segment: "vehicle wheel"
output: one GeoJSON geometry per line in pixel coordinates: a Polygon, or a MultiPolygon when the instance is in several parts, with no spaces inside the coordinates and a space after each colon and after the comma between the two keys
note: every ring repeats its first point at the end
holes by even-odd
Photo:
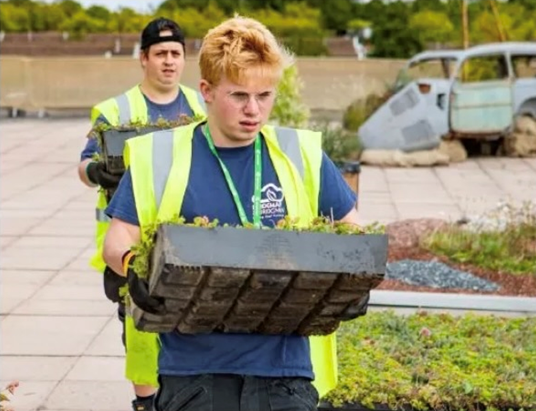
{"type": "Polygon", "coordinates": [[[524,115],[515,118],[512,131],[505,137],[503,146],[505,154],[512,157],[523,157],[536,156],[536,119],[530,116],[524,115]]]}

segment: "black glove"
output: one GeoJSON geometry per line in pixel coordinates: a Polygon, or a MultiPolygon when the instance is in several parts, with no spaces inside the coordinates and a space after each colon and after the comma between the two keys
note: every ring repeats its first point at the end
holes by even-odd
{"type": "Polygon", "coordinates": [[[106,266],[104,271],[103,278],[103,282],[105,294],[107,298],[113,302],[121,302],[120,291],[119,293],[120,288],[124,286],[127,282],[126,278],[116,273],[110,268],[106,266]]]}
{"type": "Polygon", "coordinates": [[[105,189],[113,189],[117,187],[120,181],[121,176],[108,173],[105,169],[105,164],[101,162],[91,162],[87,165],[86,172],[88,178],[92,183],[100,186],[105,189]]]}
{"type": "Polygon", "coordinates": [[[139,277],[132,267],[135,257],[134,255],[129,262],[129,267],[127,273],[127,281],[129,290],[129,294],[133,301],[139,308],[148,313],[153,314],[162,315],[166,313],[166,309],[164,305],[164,298],[153,297],[149,295],[148,287],[148,283],[146,280],[139,277]]]}

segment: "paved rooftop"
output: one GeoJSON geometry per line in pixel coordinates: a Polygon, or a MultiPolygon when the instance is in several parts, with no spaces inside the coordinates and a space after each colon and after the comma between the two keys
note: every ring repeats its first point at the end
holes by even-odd
{"type": "MultiPolygon", "coordinates": [[[[0,267],[1,271],[0,320],[1,333],[0,382],[3,386],[13,378],[22,381],[13,402],[16,411],[37,410],[87,410],[106,411],[129,410],[132,393],[130,386],[123,378],[123,352],[120,340],[120,326],[115,316],[115,306],[104,298],[100,276],[89,268],[88,261],[93,249],[92,244],[95,191],[85,187],[77,180],[76,165],[90,123],[86,120],[53,120],[17,119],[2,121],[0,128],[0,267]]],[[[399,219],[419,217],[438,217],[456,220],[466,214],[478,213],[494,207],[498,201],[508,199],[517,202],[536,198],[536,159],[508,159],[488,158],[440,168],[394,169],[363,168],[360,180],[360,213],[363,223],[377,220],[385,223],[399,219]]]]}

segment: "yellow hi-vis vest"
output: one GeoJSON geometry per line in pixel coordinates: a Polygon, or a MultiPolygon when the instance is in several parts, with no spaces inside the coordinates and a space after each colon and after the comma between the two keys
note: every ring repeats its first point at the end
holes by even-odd
{"type": "MultiPolygon", "coordinates": [[[[91,119],[93,126],[101,114],[105,117],[109,124],[113,126],[125,125],[131,122],[138,122],[145,125],[149,121],[148,110],[145,99],[138,84],[124,93],[100,103],[93,108],[91,114],[91,119]]],[[[107,206],[106,198],[103,192],[99,192],[96,208],[96,252],[90,262],[91,266],[102,273],[105,268],[105,264],[102,258],[102,249],[105,237],[109,224],[109,220],[104,211],[107,206]]],[[[180,91],[185,97],[194,115],[200,115],[205,116],[205,104],[200,93],[186,86],[180,85],[180,91]]]]}
{"type": "MultiPolygon", "coordinates": [[[[200,123],[194,123],[187,126],[159,132],[135,138],[127,141],[124,155],[125,165],[129,165],[142,238],[146,235],[146,228],[158,223],[167,221],[180,212],[188,182],[192,158],[192,143],[195,127],[200,123]]],[[[321,133],[280,127],[265,126],[261,131],[265,139],[270,156],[284,193],[288,216],[299,219],[304,226],[318,213],[318,203],[322,155],[321,144],[321,133]]],[[[321,337],[310,337],[311,359],[315,376],[314,384],[321,397],[336,386],[337,380],[336,334],[321,337]]],[[[148,371],[151,367],[149,353],[139,347],[130,346],[127,338],[127,370],[148,371]]],[[[158,353],[158,339],[156,334],[142,333],[148,341],[152,338],[156,363],[158,353]]],[[[134,326],[132,318],[127,318],[127,337],[129,328],[134,326]]],[[[147,375],[130,375],[139,379],[147,380],[147,375]]],[[[152,345],[146,340],[145,347],[152,345]]]]}

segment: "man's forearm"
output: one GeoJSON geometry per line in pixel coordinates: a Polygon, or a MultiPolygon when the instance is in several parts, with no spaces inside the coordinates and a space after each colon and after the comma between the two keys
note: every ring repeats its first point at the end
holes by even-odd
{"type": "Polygon", "coordinates": [[[123,255],[134,245],[138,243],[140,239],[140,231],[139,227],[125,222],[114,217],[111,222],[105,238],[103,254],[103,259],[110,268],[118,274],[123,276],[126,275],[123,271],[122,260],[123,255]]]}
{"type": "Polygon", "coordinates": [[[78,166],[78,174],[81,181],[86,185],[90,187],[94,187],[97,185],[92,182],[89,179],[86,172],[86,168],[89,163],[93,161],[92,160],[88,158],[81,161],[78,166]]]}

